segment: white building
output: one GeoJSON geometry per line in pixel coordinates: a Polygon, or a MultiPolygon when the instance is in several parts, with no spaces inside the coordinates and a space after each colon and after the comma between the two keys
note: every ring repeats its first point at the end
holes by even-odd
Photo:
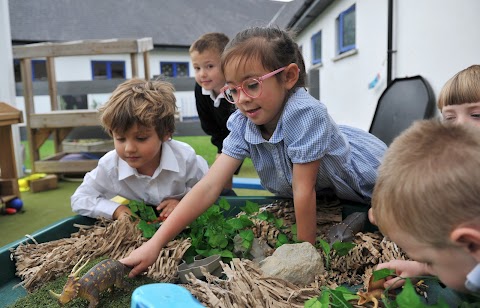
{"type": "Polygon", "coordinates": [[[298,31],[297,41],[302,48],[307,70],[318,70],[319,78],[319,97],[328,107],[331,114],[337,122],[362,128],[368,130],[375,111],[378,99],[387,86],[387,72],[390,65],[392,79],[420,75],[427,80],[437,97],[444,83],[457,72],[471,65],[480,63],[480,38],[478,32],[480,20],[477,16],[480,11],[480,1],[474,0],[342,0],[338,1],[326,0],[305,1],[305,3],[287,25],[298,31]],[[347,40],[345,51],[340,51],[340,20],[345,20],[347,40]],[[391,40],[392,44],[392,60],[388,61],[389,18],[392,22],[391,40]],[[378,73],[380,78],[373,88],[369,87],[378,73]],[[392,13],[389,17],[389,5],[392,13]],[[316,50],[312,45],[316,41],[316,50]]]}

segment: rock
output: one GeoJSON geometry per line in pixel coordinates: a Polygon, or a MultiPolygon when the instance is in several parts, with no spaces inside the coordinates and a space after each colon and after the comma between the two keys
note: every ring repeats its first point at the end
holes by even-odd
{"type": "Polygon", "coordinates": [[[324,273],[323,257],[319,254],[314,246],[306,241],[302,243],[294,244],[285,244],[280,247],[270,256],[260,262],[260,266],[265,276],[276,277],[290,282],[297,285],[307,285],[314,281],[315,276],[324,273]]]}

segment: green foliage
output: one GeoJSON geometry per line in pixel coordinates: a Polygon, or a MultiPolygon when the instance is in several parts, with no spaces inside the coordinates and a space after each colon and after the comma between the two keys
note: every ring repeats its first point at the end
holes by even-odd
{"type": "Polygon", "coordinates": [[[330,289],[325,287],[322,288],[321,295],[318,297],[310,299],[304,303],[304,307],[309,308],[315,308],[338,307],[354,307],[348,302],[351,300],[358,300],[359,296],[345,287],[341,286],[334,289],[330,289]]]}
{"type": "MultiPolygon", "coordinates": [[[[239,235],[242,240],[241,245],[248,251],[252,245],[254,237],[252,230],[247,230],[247,228],[253,226],[253,222],[249,219],[247,215],[242,215],[239,217],[225,218],[226,214],[230,209],[230,205],[223,197],[218,203],[213,205],[193,222],[190,225],[187,229],[182,232],[181,237],[186,237],[191,238],[192,244],[184,256],[187,262],[192,262],[195,255],[201,255],[205,257],[218,254],[227,262],[236,256],[234,253],[234,236],[239,235]]],[[[248,206],[253,208],[253,203],[248,206]]]]}
{"type": "Polygon", "coordinates": [[[154,210],[152,206],[146,205],[143,201],[131,200],[128,205],[129,208],[132,213],[133,219],[140,219],[139,224],[138,222],[137,228],[141,230],[143,237],[148,239],[152,237],[160,226],[159,218],[156,215],[154,210]]]}
{"type": "Polygon", "coordinates": [[[319,237],[317,239],[318,243],[317,248],[319,245],[322,249],[324,253],[325,257],[325,266],[328,270],[330,269],[331,253],[332,252],[334,251],[337,255],[342,256],[346,255],[354,246],[355,248],[355,244],[350,242],[336,242],[331,245],[329,244],[324,240],[319,237]]]}

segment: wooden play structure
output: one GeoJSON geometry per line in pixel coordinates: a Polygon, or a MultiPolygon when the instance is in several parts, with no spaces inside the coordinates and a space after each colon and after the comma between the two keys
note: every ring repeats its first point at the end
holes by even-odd
{"type": "MultiPolygon", "coordinates": [[[[99,126],[98,112],[94,110],[59,110],[58,92],[54,61],[56,57],[91,55],[118,54],[130,54],[132,77],[139,77],[138,61],[139,55],[143,57],[145,79],[150,79],[149,58],[148,51],[153,49],[153,42],[151,38],[135,39],[88,40],[57,43],[43,43],[13,46],[13,58],[20,60],[23,89],[23,95],[25,102],[25,108],[27,135],[32,166],[32,173],[38,172],[51,173],[83,173],[95,169],[98,159],[90,159],[67,161],[59,161],[65,154],[62,148],[62,142],[75,127],[90,126],[99,126]],[[32,69],[31,62],[32,58],[46,58],[49,97],[52,111],[48,113],[36,113],[34,103],[34,89],[32,81],[32,69]],[[55,152],[53,156],[40,160],[39,149],[51,135],[54,141],[55,152]]],[[[91,88],[103,82],[109,83],[112,91],[122,80],[95,80],[78,82],[91,88]]]]}
{"type": "Polygon", "coordinates": [[[23,116],[21,111],[6,103],[0,101],[0,142],[2,145],[0,155],[0,198],[2,199],[2,203],[7,202],[17,197],[20,197],[18,182],[18,175],[16,167],[14,148],[14,143],[12,133],[12,125],[24,122],[23,121],[23,116]]]}

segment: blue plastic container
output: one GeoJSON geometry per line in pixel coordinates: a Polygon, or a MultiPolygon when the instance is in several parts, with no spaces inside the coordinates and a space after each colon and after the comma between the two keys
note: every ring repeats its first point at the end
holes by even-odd
{"type": "Polygon", "coordinates": [[[135,289],[132,295],[131,302],[131,308],[157,308],[161,307],[176,308],[197,308],[204,307],[187,289],[179,285],[168,283],[156,283],[144,285],[135,289]]]}

